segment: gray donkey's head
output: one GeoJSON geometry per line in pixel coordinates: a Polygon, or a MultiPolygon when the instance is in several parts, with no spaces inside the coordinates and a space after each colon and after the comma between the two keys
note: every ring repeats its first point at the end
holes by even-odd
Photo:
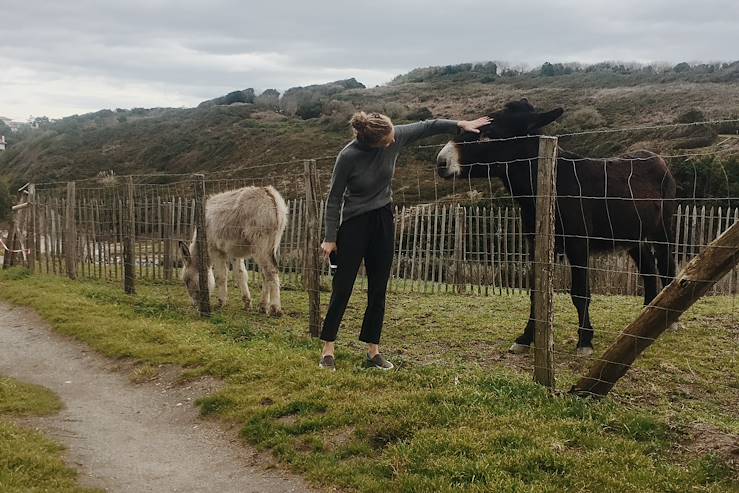
{"type": "Polygon", "coordinates": [[[198,256],[194,253],[196,252],[194,238],[192,242],[189,246],[185,241],[180,241],[179,244],[183,261],[183,266],[181,278],[185,284],[186,288],[194,306],[197,306],[199,298],[199,263],[198,256]]]}
{"type": "MultiPolygon", "coordinates": [[[[183,269],[181,274],[181,278],[185,284],[189,295],[192,301],[193,306],[198,307],[200,290],[199,276],[200,260],[197,254],[196,242],[197,236],[197,230],[194,230],[193,237],[189,244],[183,241],[179,242],[180,249],[183,260],[183,269]]],[[[208,284],[209,292],[213,292],[215,287],[215,281],[213,272],[209,265],[208,272],[208,284]]]]}

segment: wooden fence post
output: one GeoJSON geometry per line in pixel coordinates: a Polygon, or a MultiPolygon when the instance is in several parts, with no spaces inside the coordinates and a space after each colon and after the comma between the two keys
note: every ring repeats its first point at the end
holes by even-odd
{"type": "Polygon", "coordinates": [[[164,250],[163,254],[164,272],[164,277],[166,281],[171,281],[173,277],[173,209],[173,202],[169,201],[164,204],[164,227],[163,234],[164,250]]]}
{"type": "Polygon", "coordinates": [[[196,243],[196,255],[198,259],[199,289],[199,309],[201,316],[208,317],[211,312],[208,278],[210,264],[207,245],[206,216],[206,203],[205,178],[203,174],[194,174],[194,181],[195,211],[195,226],[197,230],[196,243]]]}
{"type": "Polygon", "coordinates": [[[133,177],[128,177],[126,187],[127,197],[125,211],[125,216],[123,219],[122,237],[123,249],[124,275],[124,291],[128,294],[135,294],[135,269],[134,260],[135,238],[135,213],[134,192],[133,177]]]}
{"type": "Polygon", "coordinates": [[[542,136],[539,143],[537,191],[536,196],[536,218],[534,264],[534,278],[535,331],[534,377],[535,381],[551,389],[555,387],[553,339],[554,301],[553,279],[554,269],[554,247],[556,188],[557,138],[542,136]]]}
{"type": "Polygon", "coordinates": [[[455,277],[454,281],[455,283],[456,293],[460,294],[464,292],[465,281],[464,268],[464,243],[463,239],[465,232],[464,208],[458,204],[455,209],[454,250],[455,277]]]}
{"type": "Polygon", "coordinates": [[[37,230],[36,203],[35,184],[29,184],[28,189],[28,194],[26,200],[29,205],[28,208],[29,213],[27,220],[26,234],[27,238],[26,244],[29,252],[27,258],[27,266],[30,272],[34,274],[37,257],[37,230]]]}
{"type": "Polygon", "coordinates": [[[656,340],[686,310],[739,263],[739,220],[732,227],[715,240],[702,252],[689,262],[672,283],[662,290],[649,306],[645,307],[635,321],[628,325],[619,337],[593,365],[586,376],[580,379],[570,392],[579,395],[588,396],[605,396],[620,378],[626,373],[638,356],[656,340]]]}
{"type": "Polygon", "coordinates": [[[76,216],[76,191],[75,182],[67,182],[67,193],[65,217],[65,254],[67,274],[70,279],[76,279],[77,273],[77,241],[76,216]]]}
{"type": "Polygon", "coordinates": [[[320,262],[319,251],[320,245],[318,220],[320,199],[319,195],[317,166],[315,160],[308,160],[304,162],[305,182],[306,212],[305,258],[303,269],[303,282],[309,298],[309,332],[312,337],[319,337],[321,320],[320,311],[320,262]]]}

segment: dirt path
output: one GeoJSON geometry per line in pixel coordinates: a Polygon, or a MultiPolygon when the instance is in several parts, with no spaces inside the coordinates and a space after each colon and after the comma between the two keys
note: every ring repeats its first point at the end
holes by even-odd
{"type": "Polygon", "coordinates": [[[59,395],[66,407],[61,413],[51,417],[35,420],[31,423],[67,447],[68,461],[80,471],[82,484],[117,492],[258,492],[262,493],[311,491],[301,479],[273,470],[265,470],[263,459],[237,441],[235,433],[224,431],[214,423],[199,419],[193,401],[205,393],[212,383],[204,381],[185,387],[162,382],[138,385],[131,384],[126,374],[112,371],[114,364],[82,345],[52,332],[48,325],[31,311],[0,302],[0,374],[47,387],[59,395]]]}

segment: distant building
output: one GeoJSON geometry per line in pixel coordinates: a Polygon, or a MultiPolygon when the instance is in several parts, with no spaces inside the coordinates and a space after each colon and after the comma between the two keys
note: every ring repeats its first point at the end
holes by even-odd
{"type": "Polygon", "coordinates": [[[4,135],[0,135],[0,151],[5,151],[6,149],[6,142],[5,137],[4,135]]]}
{"type": "Polygon", "coordinates": [[[20,122],[12,120],[12,119],[0,116],[0,121],[1,121],[10,128],[12,132],[16,132],[23,127],[27,127],[29,124],[25,122],[20,122]]]}

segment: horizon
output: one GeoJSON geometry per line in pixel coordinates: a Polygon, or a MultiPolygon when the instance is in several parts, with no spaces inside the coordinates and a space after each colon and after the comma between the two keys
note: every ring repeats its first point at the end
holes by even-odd
{"type": "MultiPolygon", "coordinates": [[[[396,78],[417,69],[441,67],[448,65],[474,64],[492,62],[497,64],[499,72],[501,67],[512,68],[526,72],[530,72],[535,70],[545,63],[568,65],[577,65],[586,67],[604,63],[634,67],[641,67],[652,66],[658,68],[668,68],[680,63],[687,63],[693,66],[704,64],[730,64],[735,63],[739,60],[709,60],[679,61],[672,62],[664,61],[654,61],[648,62],[615,60],[611,59],[592,62],[546,60],[540,64],[534,65],[495,60],[460,61],[456,63],[436,65],[412,67],[400,73],[392,75],[388,80],[374,83],[370,83],[355,76],[351,75],[337,79],[332,79],[299,83],[285,87],[270,86],[262,88],[256,88],[252,87],[257,95],[268,89],[277,89],[282,95],[288,89],[313,85],[319,85],[353,78],[365,85],[367,89],[386,86],[396,78]]],[[[88,109],[87,111],[57,115],[47,114],[31,114],[24,116],[0,113],[0,118],[8,119],[16,123],[30,123],[32,119],[40,117],[47,117],[51,120],[60,120],[67,117],[79,116],[106,110],[116,111],[118,109],[129,111],[135,108],[154,109],[158,108],[167,109],[187,109],[196,107],[199,103],[222,96],[230,92],[251,88],[247,87],[236,87],[229,89],[224,94],[214,94],[204,99],[193,100],[187,104],[176,106],[157,105],[151,106],[133,106],[125,107],[118,105],[88,109]]]]}

